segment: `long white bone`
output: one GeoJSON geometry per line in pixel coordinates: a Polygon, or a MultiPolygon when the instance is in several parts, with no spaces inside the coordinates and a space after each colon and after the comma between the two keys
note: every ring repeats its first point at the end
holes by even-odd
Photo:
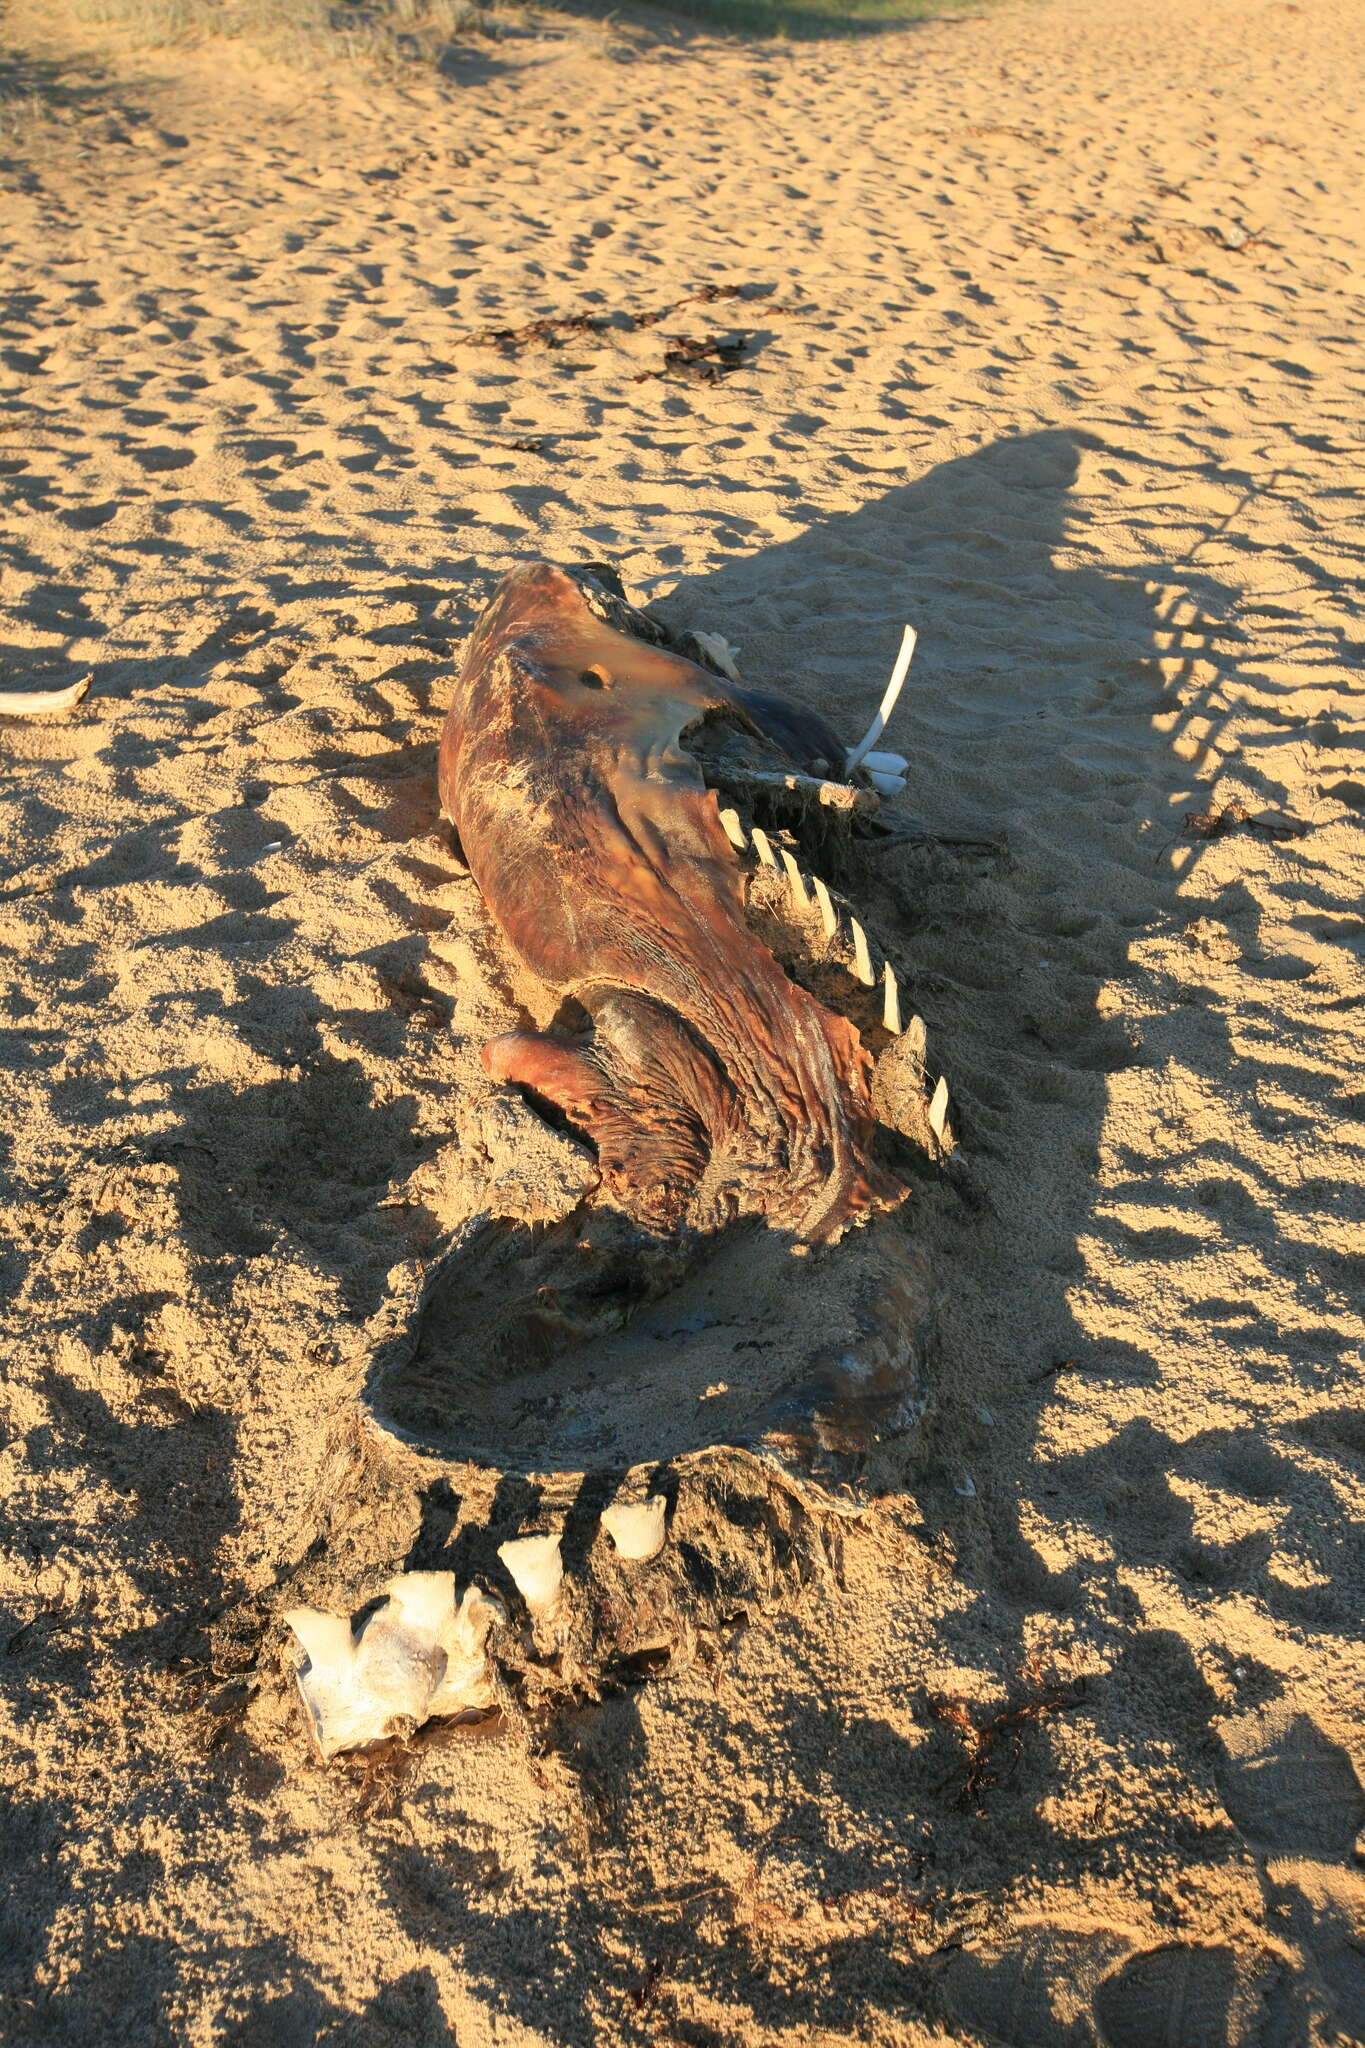
{"type": "Polygon", "coordinates": [[[0,692],[0,715],[20,717],[38,716],[70,710],[82,701],[88,693],[93,677],[92,672],[76,682],[52,689],[14,692],[0,692]]]}
{"type": "Polygon", "coordinates": [[[851,930],[854,944],[855,962],[854,970],[857,977],[864,985],[871,987],[875,985],[875,980],[867,938],[862,926],[855,920],[850,920],[851,930]]]}
{"type": "Polygon", "coordinates": [[[883,732],[903,686],[917,642],[917,631],[907,623],[904,630],[901,644],[891,676],[878,711],[862,740],[846,757],[846,772],[850,774],[861,765],[883,732]]]}
{"type": "Polygon", "coordinates": [[[898,982],[892,966],[887,962],[884,968],[884,1007],[883,1020],[886,1030],[899,1035],[902,1029],[901,1013],[898,982]]]}
{"type": "Polygon", "coordinates": [[[834,936],[838,928],[838,916],[831,900],[827,886],[821,877],[815,875],[813,882],[816,899],[820,909],[825,934],[828,938],[834,936]]]}

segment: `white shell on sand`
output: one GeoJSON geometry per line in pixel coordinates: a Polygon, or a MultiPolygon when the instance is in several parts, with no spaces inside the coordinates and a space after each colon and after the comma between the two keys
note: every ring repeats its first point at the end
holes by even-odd
{"type": "Polygon", "coordinates": [[[559,1535],[541,1534],[513,1539],[499,1546],[498,1555],[533,1614],[547,1613],[559,1598],[563,1577],[559,1535]]]}
{"type": "Polygon", "coordinates": [[[667,1503],[663,1495],[653,1494],[638,1502],[614,1504],[601,1514],[601,1526],[622,1558],[633,1561],[646,1561],[659,1553],[665,1543],[667,1503]]]}
{"type": "Polygon", "coordinates": [[[486,1647],[490,1627],[506,1618],[502,1604],[476,1587],[468,1587],[456,1607],[452,1572],[419,1572],[399,1575],[389,1582],[386,1601],[354,1632],[348,1620],[307,1606],[289,1610],[284,1617],[306,1654],[295,1676],[323,1759],[412,1729],[431,1717],[491,1706],[494,1695],[486,1647]]]}

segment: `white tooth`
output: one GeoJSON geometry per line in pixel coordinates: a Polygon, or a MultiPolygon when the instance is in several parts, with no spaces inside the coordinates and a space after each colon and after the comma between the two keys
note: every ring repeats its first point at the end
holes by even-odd
{"type": "Polygon", "coordinates": [[[889,1031],[899,1035],[902,1028],[898,983],[893,969],[888,961],[884,969],[884,1026],[889,1031]]]}
{"type": "Polygon", "coordinates": [[[940,1077],[934,1092],[929,1109],[929,1122],[936,1137],[943,1137],[948,1112],[949,1098],[948,1084],[945,1077],[940,1077]]]}
{"type": "Polygon", "coordinates": [[[798,864],[790,852],[783,847],[781,854],[783,865],[786,871],[792,897],[798,908],[809,909],[811,900],[798,864]]]}
{"type": "Polygon", "coordinates": [[[719,820],[731,844],[739,851],[743,851],[746,844],[745,834],[737,812],[733,809],[724,809],[719,812],[719,820]]]}
{"type": "Polygon", "coordinates": [[[850,920],[855,956],[855,975],[861,982],[870,987],[876,984],[866,935],[860,924],[855,920],[850,920]]]}
{"type": "Polygon", "coordinates": [[[754,827],[751,835],[754,848],[761,862],[774,870],[778,870],[778,862],[767,835],[762,829],[754,827]]]}
{"type": "Polygon", "coordinates": [[[512,1540],[499,1546],[498,1555],[533,1614],[550,1612],[558,1600],[563,1578],[559,1535],[533,1535],[512,1540]]]}
{"type": "Polygon", "coordinates": [[[905,1033],[905,1044],[907,1053],[923,1067],[927,1054],[927,1029],[924,1018],[917,1014],[912,1016],[905,1033]]]}
{"type": "Polygon", "coordinates": [[[816,876],[813,880],[815,894],[820,910],[825,934],[829,937],[833,937],[838,928],[838,917],[832,902],[826,885],[820,877],[816,876]]]}
{"type": "Polygon", "coordinates": [[[645,1561],[657,1555],[665,1542],[666,1499],[656,1493],[637,1503],[618,1503],[605,1510],[600,1518],[602,1527],[623,1559],[634,1561],[645,1561]]]}

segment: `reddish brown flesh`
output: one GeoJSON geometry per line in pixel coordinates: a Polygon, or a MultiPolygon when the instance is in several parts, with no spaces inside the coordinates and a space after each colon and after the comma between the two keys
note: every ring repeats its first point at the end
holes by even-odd
{"type": "Polygon", "coordinates": [[[557,994],[575,997],[592,1018],[592,1034],[510,1033],[484,1049],[489,1072],[555,1103],[598,1147],[606,1197],[651,1226],[712,1228],[737,1215],[760,1215],[804,1240],[831,1239],[860,1211],[897,1202],[904,1191],[871,1160],[870,1062],[854,1027],[795,986],[743,921],[733,852],[682,732],[710,713],[752,724],[752,701],[693,663],[611,629],[591,612],[574,580],[549,564],[531,564],[508,575],[477,627],[444,729],[440,755],[441,802],[493,915],[516,954],[557,994]]]}

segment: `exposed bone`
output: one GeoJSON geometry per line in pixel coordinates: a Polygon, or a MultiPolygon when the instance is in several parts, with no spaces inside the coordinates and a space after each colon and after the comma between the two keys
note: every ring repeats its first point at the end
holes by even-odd
{"type": "Polygon", "coordinates": [[[858,979],[869,987],[874,986],[876,978],[872,966],[870,952],[865,931],[857,920],[850,920],[855,956],[855,973],[858,979]]]}
{"type": "Polygon", "coordinates": [[[691,636],[717,668],[733,683],[739,684],[741,679],[737,664],[739,648],[731,644],[721,635],[709,632],[693,631],[691,636]]]}
{"type": "Polygon", "coordinates": [[[452,1572],[421,1572],[399,1575],[389,1582],[385,1603],[368,1617],[357,1635],[347,1620],[306,1606],[287,1611],[285,1618],[307,1655],[295,1675],[320,1754],[327,1759],[347,1749],[367,1745],[421,1724],[430,1717],[490,1706],[495,1696],[485,1644],[492,1625],[506,1616],[501,1604],[475,1587],[468,1587],[456,1609],[452,1572]]]}
{"type": "Polygon", "coordinates": [[[64,712],[73,708],[86,697],[93,679],[93,671],[72,684],[51,689],[13,692],[0,692],[0,715],[20,717],[38,716],[64,712]]]}
{"type": "Polygon", "coordinates": [[[824,931],[827,937],[834,936],[838,928],[838,916],[829,894],[827,886],[821,877],[815,876],[813,880],[814,891],[820,910],[824,931]]]}
{"type": "Polygon", "coordinates": [[[778,870],[779,864],[767,835],[760,827],[753,827],[751,836],[754,848],[761,862],[774,870],[778,870]]]}
{"type": "Polygon", "coordinates": [[[906,778],[902,775],[873,770],[868,770],[869,778],[879,795],[891,797],[902,793],[906,786],[906,778]]]}
{"type": "Polygon", "coordinates": [[[863,758],[862,766],[869,772],[878,772],[890,775],[905,775],[910,763],[907,758],[894,753],[873,751],[866,754],[863,758]]]}
{"type": "Polygon", "coordinates": [[[559,1535],[541,1534],[514,1539],[499,1546],[498,1555],[533,1615],[549,1614],[557,1604],[562,1587],[563,1573],[559,1535]]]}
{"type": "Polygon", "coordinates": [[[726,788],[737,793],[761,797],[780,790],[803,794],[828,808],[860,814],[873,813],[878,808],[879,798],[875,791],[850,783],[825,779],[795,771],[766,771],[726,763],[724,775],[726,788]]]}
{"type": "Polygon", "coordinates": [[[619,1556],[629,1561],[646,1561],[658,1554],[664,1545],[667,1503],[663,1495],[654,1494],[639,1502],[615,1504],[604,1511],[600,1519],[602,1528],[610,1538],[619,1556]]]}
{"type": "Polygon", "coordinates": [[[884,968],[884,1003],[883,1022],[887,1030],[899,1035],[902,1029],[901,1013],[898,982],[892,967],[888,961],[884,968]]]}
{"type": "Polygon", "coordinates": [[[884,729],[900,693],[916,646],[917,634],[912,626],[906,625],[895,665],[878,711],[862,740],[846,757],[846,770],[850,774],[862,764],[884,729]]]}
{"type": "Polygon", "coordinates": [[[945,1077],[940,1077],[936,1086],[929,1109],[929,1122],[936,1137],[943,1139],[948,1112],[949,1098],[948,1084],[945,1077]]]}
{"type": "Polygon", "coordinates": [[[733,809],[728,808],[719,810],[719,820],[731,844],[740,852],[746,848],[746,836],[737,812],[733,809]]]}
{"type": "Polygon", "coordinates": [[[927,1027],[922,1016],[915,1014],[911,1018],[904,1035],[906,1049],[910,1055],[923,1068],[927,1055],[927,1027]]]}
{"type": "Polygon", "coordinates": [[[787,876],[792,898],[799,909],[806,909],[810,907],[811,899],[802,873],[794,857],[786,848],[781,850],[781,857],[787,876]]]}

